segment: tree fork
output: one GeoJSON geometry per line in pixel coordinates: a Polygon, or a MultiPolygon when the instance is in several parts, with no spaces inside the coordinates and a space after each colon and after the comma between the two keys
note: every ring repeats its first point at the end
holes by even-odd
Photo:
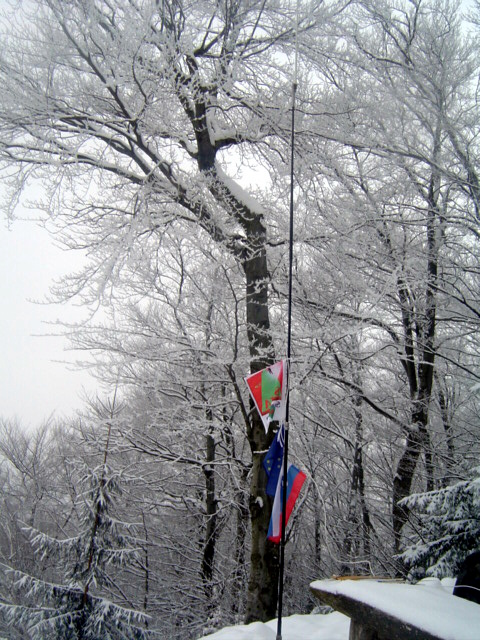
{"type": "MultiPolygon", "coordinates": [[[[275,356],[270,327],[268,296],[268,285],[270,278],[267,261],[266,246],[267,234],[262,215],[254,211],[238,200],[225,184],[220,188],[215,163],[215,157],[219,147],[211,142],[208,132],[206,101],[207,87],[201,87],[193,112],[187,107],[186,111],[195,133],[198,148],[197,159],[198,168],[206,177],[211,179],[210,192],[242,226],[246,238],[245,250],[241,264],[245,276],[247,333],[249,348],[251,374],[274,362],[275,356]]],[[[264,453],[271,443],[273,433],[266,434],[261,419],[255,412],[251,412],[247,426],[247,434],[252,454],[252,464],[249,506],[251,526],[251,553],[250,572],[245,617],[245,622],[265,621],[275,617],[278,592],[278,549],[267,538],[272,502],[265,493],[266,477],[262,464],[264,453]]]]}

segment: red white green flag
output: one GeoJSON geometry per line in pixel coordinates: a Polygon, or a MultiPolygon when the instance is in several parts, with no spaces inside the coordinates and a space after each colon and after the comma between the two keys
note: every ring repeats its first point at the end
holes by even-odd
{"type": "Polygon", "coordinates": [[[260,371],[246,377],[245,380],[249,388],[250,393],[261,418],[267,432],[271,421],[278,421],[282,422],[285,418],[286,408],[287,368],[284,360],[282,360],[260,371]]]}

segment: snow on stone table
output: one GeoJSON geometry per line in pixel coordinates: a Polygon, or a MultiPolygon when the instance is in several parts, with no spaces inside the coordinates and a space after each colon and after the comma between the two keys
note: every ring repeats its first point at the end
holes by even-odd
{"type": "Polygon", "coordinates": [[[480,640],[480,606],[451,594],[451,585],[447,590],[438,579],[428,579],[415,585],[371,580],[324,580],[313,582],[311,588],[315,595],[344,613],[351,615],[352,619],[379,631],[380,637],[385,637],[382,633],[388,628],[391,637],[406,638],[433,638],[441,640],[480,640]]]}
{"type": "MultiPolygon", "coordinates": [[[[317,614],[307,615],[293,615],[282,620],[282,640],[348,640],[350,619],[338,612],[334,612],[324,615],[317,614]]],[[[228,627],[204,637],[200,640],[276,640],[277,620],[273,620],[265,623],[257,622],[251,624],[228,627]]]]}

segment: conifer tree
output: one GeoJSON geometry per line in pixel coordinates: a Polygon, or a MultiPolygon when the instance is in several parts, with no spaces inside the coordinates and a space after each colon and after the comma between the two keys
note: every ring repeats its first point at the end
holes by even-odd
{"type": "Polygon", "coordinates": [[[32,640],[53,640],[59,638],[66,640],[122,640],[127,638],[133,640],[144,640],[150,636],[145,615],[134,610],[117,605],[102,595],[102,587],[111,587],[113,570],[127,566],[135,560],[137,553],[134,527],[115,518],[116,499],[121,495],[121,477],[107,463],[111,427],[109,423],[102,464],[93,468],[83,465],[78,502],[75,506],[79,516],[77,535],[58,539],[32,527],[28,528],[31,542],[39,562],[53,562],[60,575],[59,579],[46,580],[45,576],[37,577],[15,569],[3,567],[12,581],[12,597],[10,602],[0,604],[0,612],[6,624],[32,640]]]}
{"type": "Polygon", "coordinates": [[[425,575],[437,577],[455,576],[463,560],[472,552],[480,549],[480,466],[472,470],[472,478],[438,490],[412,495],[402,501],[400,506],[406,506],[419,516],[418,541],[400,556],[409,569],[411,579],[419,579],[425,575]]]}

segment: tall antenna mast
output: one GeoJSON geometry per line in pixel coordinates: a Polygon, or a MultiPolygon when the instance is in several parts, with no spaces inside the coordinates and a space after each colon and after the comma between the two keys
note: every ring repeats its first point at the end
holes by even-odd
{"type": "Polygon", "coordinates": [[[287,385],[284,431],[284,447],[282,493],[282,515],[279,573],[277,632],[276,640],[282,640],[282,622],[283,604],[286,524],[287,483],[288,467],[288,445],[290,396],[289,392],[291,357],[292,309],[293,246],[294,216],[294,162],[295,140],[295,110],[298,75],[298,4],[299,0],[296,0],[295,40],[294,69],[292,84],[291,105],[291,133],[290,144],[291,148],[290,167],[290,201],[289,234],[288,286],[287,365],[286,385],[287,385]]]}

